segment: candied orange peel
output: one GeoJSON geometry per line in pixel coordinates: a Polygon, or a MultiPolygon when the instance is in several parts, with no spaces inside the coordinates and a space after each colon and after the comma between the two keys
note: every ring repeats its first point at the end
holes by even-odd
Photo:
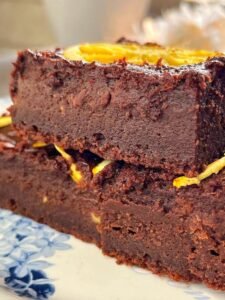
{"type": "Polygon", "coordinates": [[[189,178],[185,176],[182,176],[174,179],[173,184],[174,187],[179,188],[184,187],[190,185],[194,185],[194,184],[198,185],[202,182],[201,181],[209,177],[213,174],[218,174],[224,167],[225,169],[225,156],[215,161],[208,165],[204,171],[198,175],[199,176],[189,178]]]}
{"type": "Polygon", "coordinates": [[[95,166],[92,170],[93,175],[95,175],[99,173],[108,165],[113,161],[109,160],[103,160],[102,162],[95,166]]]}
{"type": "Polygon", "coordinates": [[[48,146],[47,145],[47,144],[41,141],[38,141],[32,144],[33,149],[34,148],[40,148],[48,146]]]}
{"type": "Polygon", "coordinates": [[[72,157],[67,153],[60,147],[55,144],[56,145],[54,145],[56,149],[61,155],[65,160],[69,162],[72,161],[72,157]]]}
{"type": "Polygon", "coordinates": [[[66,59],[73,61],[84,61],[89,63],[96,62],[104,64],[108,64],[113,63],[120,60],[124,60],[128,63],[137,65],[150,64],[157,64],[160,60],[162,65],[177,66],[188,65],[193,64],[197,64],[205,61],[209,58],[220,56],[224,56],[224,53],[210,51],[204,50],[193,50],[174,48],[166,47],[162,47],[158,45],[153,44],[139,45],[141,44],[131,43],[116,44],[108,43],[96,43],[92,44],[86,44],[76,45],[68,48],[64,50],[63,55],[66,59]]]}
{"type": "Polygon", "coordinates": [[[77,168],[76,164],[74,163],[72,163],[70,167],[71,175],[71,177],[73,180],[74,181],[77,183],[79,183],[82,179],[83,177],[81,173],[77,168]]]}
{"type": "Polygon", "coordinates": [[[0,119],[0,128],[6,127],[12,124],[12,120],[11,116],[1,116],[0,119]]]}
{"type": "Polygon", "coordinates": [[[55,144],[56,145],[54,145],[56,149],[61,155],[64,159],[70,163],[71,163],[70,168],[70,172],[71,178],[72,178],[74,182],[79,183],[83,178],[82,174],[81,173],[77,168],[76,164],[73,162],[73,158],[60,147],[55,144]]]}

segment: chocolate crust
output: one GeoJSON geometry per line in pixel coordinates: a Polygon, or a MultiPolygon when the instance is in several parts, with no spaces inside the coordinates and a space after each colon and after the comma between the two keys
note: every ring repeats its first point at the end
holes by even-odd
{"type": "MultiPolygon", "coordinates": [[[[119,263],[123,263],[141,266],[158,274],[169,276],[176,280],[184,280],[190,282],[201,282],[215,289],[225,290],[225,270],[224,266],[225,258],[225,206],[225,175],[224,171],[205,180],[198,186],[192,186],[178,190],[172,187],[172,175],[165,170],[148,168],[117,162],[107,166],[104,170],[95,176],[90,176],[90,168],[82,168],[88,183],[81,187],[73,182],[68,173],[68,166],[62,158],[55,152],[51,146],[36,151],[24,145],[8,149],[2,148],[0,152],[0,207],[9,209],[22,214],[49,225],[61,231],[72,234],[83,240],[96,243],[102,249],[105,254],[115,257],[119,263]],[[100,218],[98,224],[92,219],[92,212],[100,218]]],[[[89,156],[76,153],[77,163],[86,161],[86,165],[90,164],[89,156]]]]}
{"type": "Polygon", "coordinates": [[[224,101],[225,89],[225,58],[213,58],[201,64],[176,68],[172,67],[146,65],[142,66],[136,66],[120,62],[109,65],[68,61],[63,58],[60,51],[52,52],[32,52],[29,50],[19,53],[12,76],[11,93],[14,104],[11,109],[15,127],[36,139],[41,139],[49,143],[55,141],[65,148],[73,148],[82,151],[86,149],[106,159],[121,160],[134,164],[167,169],[172,172],[192,176],[202,169],[205,165],[222,155],[225,148],[225,127],[224,123],[225,109],[224,101]]]}

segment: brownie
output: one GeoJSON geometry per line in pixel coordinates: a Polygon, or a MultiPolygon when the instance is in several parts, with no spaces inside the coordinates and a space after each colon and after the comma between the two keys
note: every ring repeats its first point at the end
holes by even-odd
{"type": "MultiPolygon", "coordinates": [[[[225,149],[225,103],[224,99],[225,91],[225,60],[223,56],[204,60],[197,64],[186,64],[177,66],[165,65],[158,55],[159,61],[153,64],[134,65],[124,59],[109,63],[93,62],[66,59],[63,54],[63,50],[35,52],[28,50],[19,53],[12,76],[11,93],[14,104],[11,110],[14,123],[17,129],[30,135],[33,139],[43,140],[48,143],[57,142],[64,148],[73,148],[81,151],[88,150],[107,160],[122,160],[137,165],[142,165],[146,167],[163,168],[173,173],[178,173],[192,176],[203,169],[205,165],[217,158],[221,157],[225,149]]],[[[153,46],[148,45],[150,54],[153,46]]]]}
{"type": "Polygon", "coordinates": [[[119,263],[123,263],[140,266],[156,273],[169,276],[177,280],[181,280],[204,283],[213,288],[225,290],[225,211],[224,207],[225,199],[225,170],[204,180],[201,184],[175,190],[172,183],[174,175],[167,171],[159,168],[147,168],[118,161],[109,164],[94,176],[92,170],[102,162],[101,158],[87,151],[80,153],[71,148],[65,150],[75,162],[82,175],[83,185],[72,180],[69,173],[69,164],[52,145],[34,149],[29,141],[19,141],[10,129],[0,135],[0,207],[12,210],[49,225],[64,232],[72,234],[86,241],[93,242],[103,249],[105,254],[115,257],[119,263]]]}

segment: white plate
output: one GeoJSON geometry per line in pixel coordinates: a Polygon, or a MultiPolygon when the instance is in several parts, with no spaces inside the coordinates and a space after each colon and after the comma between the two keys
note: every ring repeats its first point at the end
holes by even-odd
{"type": "MultiPolygon", "coordinates": [[[[20,216],[15,215],[5,210],[0,210],[0,284],[2,287],[0,290],[0,300],[22,299],[15,294],[32,295],[37,299],[68,300],[225,300],[225,293],[213,291],[201,285],[179,283],[166,278],[160,277],[142,269],[135,267],[129,267],[116,264],[114,259],[109,258],[103,255],[97,247],[80,241],[68,235],[61,234],[46,226],[38,224],[30,220],[20,216]],[[15,292],[9,292],[8,289],[9,289],[15,292]]],[[[3,111],[9,103],[9,100],[0,99],[0,111],[3,111]]]]}

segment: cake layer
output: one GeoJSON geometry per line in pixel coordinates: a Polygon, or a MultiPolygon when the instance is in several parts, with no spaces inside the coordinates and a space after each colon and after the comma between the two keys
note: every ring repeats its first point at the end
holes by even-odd
{"type": "Polygon", "coordinates": [[[57,141],[63,148],[87,149],[107,160],[122,160],[136,165],[141,164],[147,167],[158,167],[165,168],[174,173],[183,173],[190,176],[202,169],[204,165],[220,157],[225,149],[225,125],[224,121],[225,111],[224,97],[225,93],[225,60],[223,56],[206,60],[206,54],[196,58],[192,52],[184,54],[175,50],[158,50],[152,45],[145,46],[145,54],[139,55],[120,45],[122,53],[116,48],[110,52],[110,46],[96,46],[82,47],[79,53],[76,47],[64,52],[58,50],[54,52],[33,52],[29,50],[19,53],[12,76],[11,93],[14,104],[11,110],[15,126],[22,131],[29,132],[33,138],[41,139],[48,143],[57,141]],[[173,59],[178,66],[161,65],[164,61],[168,62],[173,59]],[[146,61],[158,63],[140,65],[146,57],[146,61]],[[198,64],[184,65],[194,61],[202,61],[198,64]],[[139,58],[139,65],[135,65],[135,58],[139,58]],[[82,55],[88,61],[82,60],[82,55]],[[115,56],[115,63],[111,61],[115,56]]]}
{"type": "Polygon", "coordinates": [[[82,189],[77,189],[74,183],[68,175],[68,167],[64,160],[54,151],[53,147],[49,147],[42,151],[29,148],[22,143],[14,148],[11,143],[12,139],[11,136],[1,142],[2,136],[0,134],[0,207],[12,210],[31,218],[39,222],[45,223],[60,231],[71,234],[85,241],[94,243],[100,245],[100,235],[94,224],[90,214],[98,213],[98,203],[96,198],[90,190],[83,193],[82,189]]]}
{"type": "Polygon", "coordinates": [[[221,171],[218,175],[214,175],[204,181],[198,186],[191,186],[177,190],[172,185],[173,176],[163,170],[138,167],[120,162],[115,162],[102,169],[98,166],[100,159],[88,152],[79,154],[73,150],[67,150],[69,156],[74,158],[78,169],[81,173],[84,184],[75,183],[69,175],[69,166],[65,160],[56,149],[52,145],[39,149],[34,149],[24,143],[19,143],[15,146],[11,141],[12,133],[6,136],[1,135],[0,168],[0,207],[10,209],[44,223],[64,232],[72,234],[86,241],[93,242],[100,246],[105,254],[115,257],[119,263],[126,263],[146,268],[158,274],[167,275],[177,280],[202,282],[213,288],[225,290],[225,184],[225,172],[221,171]],[[99,171],[93,172],[93,166],[96,171],[96,164],[99,171]]]}

